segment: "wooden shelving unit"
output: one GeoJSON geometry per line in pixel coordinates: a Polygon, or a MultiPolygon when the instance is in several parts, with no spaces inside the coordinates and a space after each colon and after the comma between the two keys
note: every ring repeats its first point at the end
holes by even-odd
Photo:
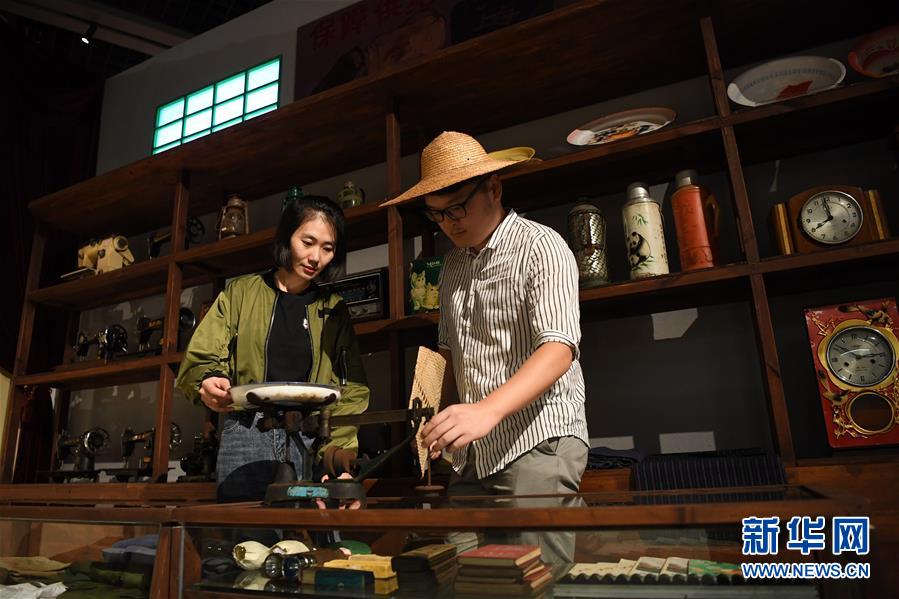
{"type": "MultiPolygon", "coordinates": [[[[252,200],[285,191],[292,184],[315,181],[384,162],[388,196],[401,192],[400,159],[419,150],[435,133],[451,129],[480,134],[691,78],[706,77],[712,113],[641,136],[518,167],[502,176],[509,205],[520,211],[550,206],[553,198],[620,193],[632,180],[664,181],[685,162],[705,172],[725,172],[729,178],[737,258],[715,268],[637,281],[620,281],[580,293],[584,318],[608,318],[739,300],[751,305],[773,442],[788,467],[798,466],[769,298],[823,287],[822,276],[851,269],[874,281],[896,281],[899,239],[805,255],[766,258],[758,249],[766,223],[753,221],[753,202],[744,179],[744,165],[812,151],[822,145],[891,138],[899,113],[899,76],[855,82],[833,90],[762,107],[737,110],[726,96],[724,71],[872,31],[896,18],[899,9],[822,11],[816,3],[736,0],[721,5],[682,0],[661,3],[618,0],[582,0],[536,18],[443,50],[430,57],[302,99],[261,117],[98,176],[35,201],[30,208],[39,226],[34,243],[8,413],[18,413],[29,386],[48,385],[68,390],[158,379],[154,480],[164,480],[174,374],[182,354],[169,342],[160,355],[91,366],[63,367],[49,363],[28,371],[33,344],[65,341],[32,338],[41,310],[64,310],[76,323],[79,311],[157,294],[165,294],[166,339],[174,339],[182,289],[269,266],[273,228],[184,250],[187,218],[215,211],[228,191],[252,200]],[[113,231],[128,235],[171,226],[170,255],[89,279],[51,284],[44,255],[62,239],[74,242],[113,231]]],[[[389,318],[356,324],[357,335],[384,343],[391,353],[391,398],[397,406],[404,402],[403,349],[410,335],[432,334],[438,314],[405,316],[404,241],[435,229],[409,207],[382,209],[372,203],[345,211],[351,250],[387,243],[391,276],[389,318]]],[[[12,422],[0,451],[0,482],[10,482],[18,422],[12,422]]],[[[47,497],[59,492],[57,485],[45,485],[47,497]]]]}

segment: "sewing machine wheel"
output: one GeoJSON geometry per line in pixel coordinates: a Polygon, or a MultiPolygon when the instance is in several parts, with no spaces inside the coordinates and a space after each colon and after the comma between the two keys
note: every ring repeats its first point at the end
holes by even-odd
{"type": "Polygon", "coordinates": [[[108,446],[110,442],[110,437],[107,431],[102,428],[95,428],[85,433],[82,438],[84,448],[92,454],[96,453],[108,446]]]}
{"type": "Polygon", "coordinates": [[[99,339],[101,344],[107,348],[106,352],[123,352],[127,351],[127,342],[128,336],[126,330],[121,325],[113,324],[100,332],[99,339]]]}
{"type": "Polygon", "coordinates": [[[187,223],[187,238],[190,243],[199,243],[203,238],[206,232],[205,227],[201,220],[196,217],[189,217],[187,223]]]}
{"type": "Polygon", "coordinates": [[[188,308],[182,307],[179,311],[179,327],[182,329],[193,329],[196,324],[196,318],[192,311],[188,308]]]}

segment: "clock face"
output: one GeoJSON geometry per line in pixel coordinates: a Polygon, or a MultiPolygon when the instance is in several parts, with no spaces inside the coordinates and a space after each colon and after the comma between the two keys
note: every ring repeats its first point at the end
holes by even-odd
{"type": "Polygon", "coordinates": [[[835,334],[828,344],[826,352],[827,365],[836,377],[847,384],[859,387],[871,387],[885,380],[893,371],[896,366],[896,358],[891,345],[884,335],[874,328],[865,326],[853,326],[844,329],[835,334]]]}
{"type": "Polygon", "coordinates": [[[860,205],[851,195],[838,191],[823,191],[812,196],[803,204],[799,218],[801,227],[804,233],[817,242],[832,245],[844,243],[850,240],[858,233],[861,228],[863,216],[860,205]]]}

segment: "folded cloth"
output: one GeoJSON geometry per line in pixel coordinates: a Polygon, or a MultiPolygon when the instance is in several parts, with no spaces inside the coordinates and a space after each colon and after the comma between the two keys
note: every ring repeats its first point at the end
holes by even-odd
{"type": "Polygon", "coordinates": [[[144,599],[149,595],[146,591],[139,589],[129,589],[93,581],[82,581],[72,583],[66,591],[57,597],[60,599],[144,599]]]}
{"type": "Polygon", "coordinates": [[[0,599],[53,599],[66,591],[66,587],[60,581],[49,585],[44,585],[37,583],[25,583],[9,586],[0,586],[0,599]]]}
{"type": "Polygon", "coordinates": [[[623,450],[618,450],[603,446],[588,449],[587,469],[605,469],[626,468],[642,461],[643,457],[641,453],[635,449],[623,450]]]}
{"type": "Polygon", "coordinates": [[[28,557],[0,557],[0,568],[15,573],[28,576],[35,576],[42,577],[53,574],[69,566],[70,564],[49,559],[42,556],[32,556],[28,557]]]}
{"type": "Polygon", "coordinates": [[[155,563],[156,549],[143,546],[135,546],[117,547],[113,546],[102,550],[102,558],[108,563],[114,565],[126,565],[130,563],[151,566],[155,563]]]}
{"type": "Polygon", "coordinates": [[[101,562],[76,562],[68,569],[71,574],[86,574],[92,582],[98,582],[122,588],[149,590],[152,577],[152,568],[131,564],[124,566],[113,565],[101,562]]]}
{"type": "Polygon", "coordinates": [[[120,548],[125,548],[135,546],[139,546],[152,549],[158,548],[158,534],[150,534],[139,537],[123,539],[114,543],[111,547],[120,548]]]}

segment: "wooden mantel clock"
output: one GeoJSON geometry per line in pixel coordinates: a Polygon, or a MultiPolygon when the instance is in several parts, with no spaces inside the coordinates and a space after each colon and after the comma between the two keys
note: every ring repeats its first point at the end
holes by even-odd
{"type": "Polygon", "coordinates": [[[878,191],[843,185],[826,185],[811,188],[796,194],[785,203],[775,204],[771,211],[770,222],[776,244],[781,255],[811,252],[836,247],[851,246],[889,238],[889,229],[878,191]]]}
{"type": "Polygon", "coordinates": [[[804,310],[818,384],[818,388],[830,445],[837,448],[895,444],[899,443],[899,382],[897,378],[897,360],[899,356],[899,313],[896,306],[896,299],[891,297],[815,308],[804,310]]]}

